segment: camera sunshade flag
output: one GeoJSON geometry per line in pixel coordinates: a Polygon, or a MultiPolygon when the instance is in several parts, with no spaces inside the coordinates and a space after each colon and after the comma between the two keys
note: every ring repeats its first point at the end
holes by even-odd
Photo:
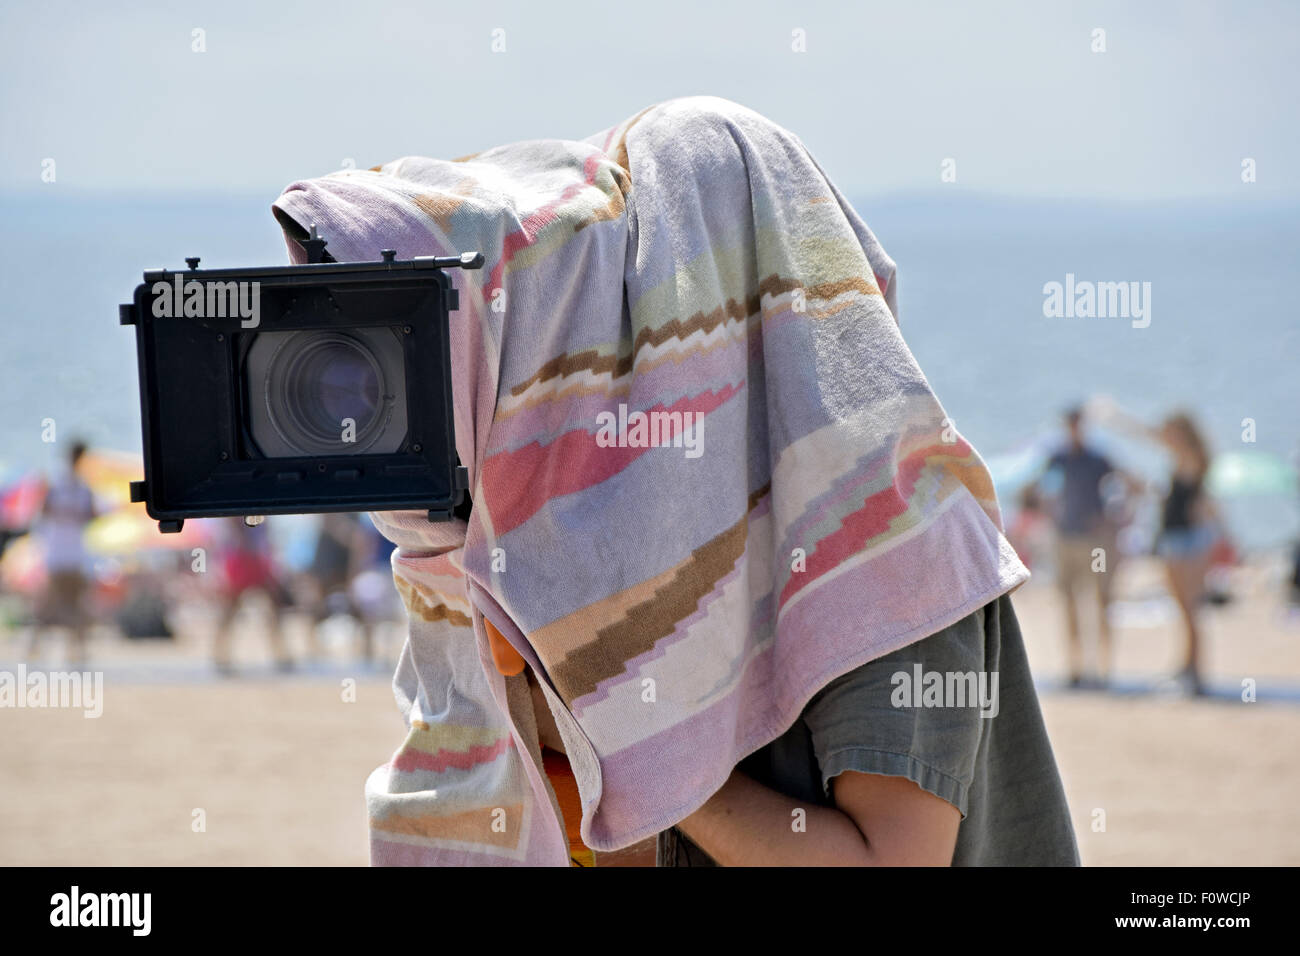
{"type": "Polygon", "coordinates": [[[421,508],[430,521],[449,520],[467,500],[468,471],[456,460],[447,316],[459,307],[457,294],[444,270],[478,269],[484,262],[479,252],[397,261],[393,250],[381,250],[382,261],[328,262],[324,241],[313,228],[300,239],[307,265],[199,270],[199,258],[189,256],[185,273],[147,269],[130,302],[119,307],[119,323],[134,327],[138,359],[145,479],[129,483],[130,500],[143,503],[163,532],[180,533],[186,518],[421,508]]]}
{"type": "Polygon", "coordinates": [[[374,864],[568,864],[563,825],[542,768],[526,675],[501,673],[487,621],[539,677],[575,771],[583,803],[582,836],[597,851],[626,847],[681,820],[719,788],[737,761],[787,730],[817,690],[842,673],[940,630],[1029,578],[1004,537],[991,481],[979,455],[955,430],[902,339],[896,319],[896,268],[875,238],[794,135],[742,106],[707,96],[662,103],[583,141],[537,140],[488,149],[458,162],[411,158],[292,184],[275,204],[281,219],[318,224],[341,261],[391,246],[402,257],[482,249],[484,271],[454,276],[462,307],[450,323],[457,451],[470,473],[474,506],[468,520],[433,526],[409,511],[376,514],[381,530],[400,546],[393,567],[405,595],[422,595],[395,683],[416,737],[367,786],[374,864]],[[701,427],[698,457],[683,454],[686,427],[701,427]],[[599,440],[602,422],[617,421],[626,441],[599,440]],[[630,440],[642,420],[655,423],[655,442],[630,440]],[[439,602],[456,615],[427,611],[439,602]]]}

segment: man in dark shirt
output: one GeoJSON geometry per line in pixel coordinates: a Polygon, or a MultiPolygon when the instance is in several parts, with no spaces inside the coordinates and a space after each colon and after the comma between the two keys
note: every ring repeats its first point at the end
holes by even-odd
{"type": "Polygon", "coordinates": [[[842,858],[870,864],[950,863],[955,866],[1078,866],[1079,855],[1066,797],[1040,710],[1021,633],[1009,595],[1003,595],[976,612],[922,640],[870,662],[834,680],[813,697],[795,724],[781,737],[742,760],[721,795],[658,837],[658,866],[764,865],[781,859],[814,864],[818,833],[858,852],[841,849],[842,858]],[[886,805],[883,786],[863,840],[853,828],[855,804],[843,805],[844,789],[865,775],[888,782],[897,791],[921,789],[934,809],[928,826],[909,829],[899,817],[878,818],[886,805]],[[917,673],[951,676],[977,674],[990,679],[960,706],[918,698],[914,677],[917,673]],[[917,831],[930,835],[928,842],[914,839],[917,831]],[[897,846],[897,840],[926,845],[897,846]]]}
{"type": "Polygon", "coordinates": [[[1092,593],[1097,621],[1100,681],[1104,684],[1108,678],[1111,659],[1111,635],[1107,613],[1113,577],[1113,565],[1118,556],[1115,544],[1115,529],[1107,517],[1101,486],[1104,478],[1116,471],[1110,461],[1086,446],[1083,440],[1081,411],[1075,407],[1065,414],[1069,443],[1048,460],[1047,474],[1057,474],[1059,491],[1055,496],[1055,506],[1057,580],[1066,610],[1070,685],[1076,687],[1084,685],[1081,633],[1077,592],[1082,586],[1092,593]]]}

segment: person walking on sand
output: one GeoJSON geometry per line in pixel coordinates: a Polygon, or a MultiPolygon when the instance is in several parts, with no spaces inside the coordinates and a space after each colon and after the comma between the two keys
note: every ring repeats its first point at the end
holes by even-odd
{"type": "Polygon", "coordinates": [[[1204,485],[1211,461],[1206,443],[1189,415],[1179,412],[1168,417],[1154,435],[1174,456],[1174,468],[1163,504],[1161,527],[1156,544],[1157,552],[1164,561],[1169,584],[1183,617],[1186,639],[1184,665],[1174,678],[1186,683],[1194,694],[1203,694],[1202,671],[1202,637],[1198,623],[1198,610],[1205,594],[1205,581],[1212,549],[1219,537],[1220,516],[1214,503],[1205,492],[1204,485]]]}
{"type": "Polygon", "coordinates": [[[287,671],[293,668],[281,627],[282,612],[291,604],[287,590],[281,581],[275,567],[268,531],[265,523],[246,528],[242,517],[223,518],[226,543],[222,555],[222,596],[220,617],[213,650],[213,662],[219,674],[229,677],[234,671],[231,652],[232,626],[244,596],[251,592],[262,591],[270,603],[267,633],[277,671],[287,671]]]}
{"type": "Polygon", "coordinates": [[[310,587],[309,608],[314,626],[319,627],[336,608],[342,607],[356,624],[360,639],[360,659],[368,664],[375,661],[375,623],[366,613],[353,591],[353,582],[364,569],[374,549],[359,514],[342,512],[322,514],[308,577],[310,587]]]}
{"type": "Polygon", "coordinates": [[[66,469],[47,489],[37,529],[44,553],[47,583],[38,603],[36,628],[32,632],[27,655],[34,658],[40,631],[48,627],[63,627],[70,631],[68,662],[74,669],[82,666],[85,660],[87,631],[91,621],[85,604],[89,580],[86,572],[88,559],[83,537],[86,526],[98,515],[93,493],[79,473],[81,462],[87,450],[85,442],[75,440],[69,449],[66,469]]]}
{"type": "Polygon", "coordinates": [[[1083,411],[1073,407],[1066,412],[1067,443],[1050,458],[1035,488],[1048,476],[1056,475],[1058,491],[1054,497],[1056,578],[1065,609],[1069,687],[1078,688],[1085,685],[1078,591],[1086,588],[1095,611],[1097,625],[1098,681],[1103,686],[1108,682],[1112,658],[1112,638],[1108,614],[1115,563],[1118,557],[1116,527],[1108,517],[1101,484],[1117,470],[1110,461],[1087,445],[1083,436],[1083,411]]]}
{"type": "Polygon", "coordinates": [[[1197,695],[1206,693],[1203,682],[1202,637],[1198,621],[1198,610],[1206,594],[1205,582],[1214,545],[1222,536],[1223,521],[1217,507],[1205,491],[1205,482],[1212,460],[1207,444],[1191,416],[1185,411],[1174,411],[1158,427],[1152,428],[1115,408],[1110,410],[1117,424],[1130,432],[1158,443],[1173,459],[1172,473],[1162,502],[1160,527],[1155,542],[1155,553],[1163,560],[1169,589],[1179,608],[1184,626],[1185,641],[1184,662],[1172,679],[1197,695]]]}

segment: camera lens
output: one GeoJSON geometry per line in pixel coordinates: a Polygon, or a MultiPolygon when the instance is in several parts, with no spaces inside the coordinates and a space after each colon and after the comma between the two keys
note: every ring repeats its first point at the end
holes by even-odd
{"type": "Polygon", "coordinates": [[[382,409],[382,371],[374,356],[360,343],[341,334],[316,337],[295,354],[288,356],[283,371],[273,371],[280,392],[278,405],[285,411],[290,429],[317,442],[339,442],[350,426],[352,438],[359,440],[372,429],[382,409]]]}
{"type": "Polygon", "coordinates": [[[355,455],[377,450],[377,443],[386,451],[401,434],[393,429],[394,396],[401,383],[389,379],[400,375],[399,355],[394,354],[389,330],[358,330],[347,332],[314,329],[291,333],[269,333],[270,355],[254,346],[266,359],[255,363],[264,416],[254,416],[253,434],[267,455],[355,455]],[[255,418],[264,418],[274,436],[257,426],[255,418]]]}
{"type": "Polygon", "coordinates": [[[244,366],[250,435],[262,456],[279,458],[394,453],[402,444],[407,429],[405,368],[401,340],[392,327],[365,327],[345,329],[313,329],[261,332],[252,337],[244,366]]]}

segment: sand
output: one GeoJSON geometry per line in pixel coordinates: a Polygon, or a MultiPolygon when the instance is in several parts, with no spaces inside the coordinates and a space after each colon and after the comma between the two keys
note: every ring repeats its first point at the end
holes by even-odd
{"type": "MultiPolygon", "coordinates": [[[[100,631],[91,643],[92,664],[105,672],[104,710],[97,720],[68,709],[0,709],[0,864],[79,865],[366,865],[367,849],[363,781],[401,742],[404,729],[389,686],[390,668],[348,664],[345,625],[326,631],[323,660],[287,677],[270,672],[256,614],[246,614],[236,652],[245,674],[224,680],[210,677],[206,660],[207,622],[195,614],[175,643],[129,642],[100,631]],[[345,700],[346,680],[355,680],[355,700],[345,700]]],[[[1250,567],[1236,581],[1237,601],[1206,613],[1208,675],[1215,695],[1192,700],[1154,687],[1178,662],[1178,630],[1158,587],[1157,569],[1138,561],[1119,578],[1117,691],[1069,691],[1062,688],[1061,611],[1052,587],[1033,581],[1014,596],[1086,865],[1300,865],[1300,747],[1300,619],[1286,614],[1277,565],[1250,567]],[[1256,681],[1258,701],[1241,700],[1242,680],[1256,681]]],[[[15,635],[0,642],[0,668],[13,670],[19,653],[15,635]]],[[[383,651],[394,658],[400,636],[390,632],[383,651]]],[[[290,636],[301,653],[306,642],[301,625],[290,636]]]]}

